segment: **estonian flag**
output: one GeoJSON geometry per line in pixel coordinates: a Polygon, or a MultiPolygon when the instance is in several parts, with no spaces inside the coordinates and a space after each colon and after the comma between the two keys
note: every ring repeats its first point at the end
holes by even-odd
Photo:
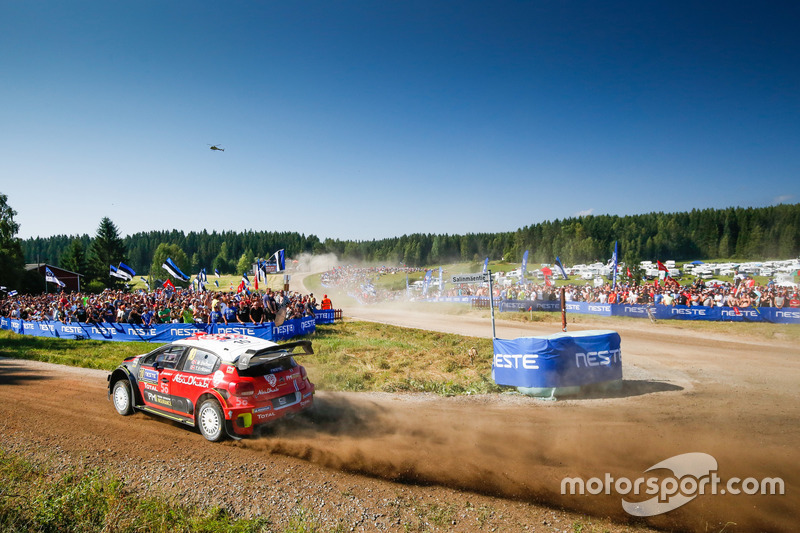
{"type": "Polygon", "coordinates": [[[206,270],[204,267],[201,272],[201,274],[200,278],[203,283],[207,282],[207,277],[206,270]]]}
{"type": "Polygon", "coordinates": [[[276,252],[270,259],[274,257],[276,266],[276,272],[280,272],[285,270],[285,250],[281,249],[276,252]]]}
{"type": "Polygon", "coordinates": [[[110,265],[110,276],[115,277],[122,279],[126,279],[123,275],[119,273],[117,267],[113,266],[115,265],[110,265]]]}
{"type": "Polygon", "coordinates": [[[55,283],[60,286],[63,287],[65,286],[65,283],[61,282],[53,273],[49,268],[50,267],[45,267],[45,273],[46,281],[48,282],[55,283]]]}
{"type": "Polygon", "coordinates": [[[247,286],[251,285],[250,284],[249,279],[246,272],[243,272],[242,277],[242,282],[247,286]]]}
{"type": "Polygon", "coordinates": [[[185,275],[170,258],[167,258],[162,267],[170,273],[174,277],[183,281],[189,281],[189,276],[185,275]]]}
{"type": "Polygon", "coordinates": [[[217,280],[214,281],[216,287],[219,288],[219,281],[217,280]]]}
{"type": "Polygon", "coordinates": [[[218,278],[220,278],[220,274],[218,269],[215,269],[215,276],[218,278]]]}
{"type": "Polygon", "coordinates": [[[120,262],[116,272],[121,275],[125,279],[128,281],[132,280],[136,273],[133,269],[121,262],[120,262]]]}

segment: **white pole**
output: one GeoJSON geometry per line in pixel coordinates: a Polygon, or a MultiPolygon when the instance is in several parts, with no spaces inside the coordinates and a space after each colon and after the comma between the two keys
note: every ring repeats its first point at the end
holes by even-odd
{"type": "Polygon", "coordinates": [[[494,339],[496,338],[495,323],[495,315],[493,301],[493,291],[492,278],[492,274],[491,270],[487,270],[489,278],[490,300],[491,315],[492,321],[492,338],[494,339]]]}

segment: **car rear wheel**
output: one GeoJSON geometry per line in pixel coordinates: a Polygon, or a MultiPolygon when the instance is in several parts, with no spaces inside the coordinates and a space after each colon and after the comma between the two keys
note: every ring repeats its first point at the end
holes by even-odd
{"type": "Polygon", "coordinates": [[[218,402],[212,399],[208,399],[201,404],[197,412],[197,424],[202,435],[209,441],[216,442],[224,439],[225,435],[224,427],[225,421],[222,410],[218,402]]]}
{"type": "Polygon", "coordinates": [[[120,415],[126,416],[133,413],[133,403],[130,385],[126,379],[121,379],[116,381],[112,390],[112,399],[115,408],[120,415]]]}

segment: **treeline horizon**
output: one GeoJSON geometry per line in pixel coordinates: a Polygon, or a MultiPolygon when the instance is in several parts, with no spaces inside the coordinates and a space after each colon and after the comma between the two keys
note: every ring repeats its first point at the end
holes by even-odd
{"type": "MultiPolygon", "coordinates": [[[[666,213],[658,212],[635,215],[592,215],[545,221],[509,232],[491,233],[469,233],[461,235],[415,233],[398,237],[366,241],[330,239],[321,240],[313,234],[308,236],[295,232],[245,231],[160,231],[140,232],[123,238],[126,263],[142,275],[148,275],[157,248],[161,244],[175,245],[185,253],[192,273],[202,268],[218,268],[221,273],[235,274],[241,257],[266,258],[283,248],[287,258],[295,258],[304,253],[317,255],[334,253],[343,262],[398,264],[419,267],[450,262],[482,262],[486,256],[493,261],[521,262],[524,251],[529,250],[529,263],[552,263],[558,255],[564,265],[608,260],[613,255],[614,243],[618,241],[620,260],[636,265],[641,260],[747,259],[756,260],[795,258],[800,254],[800,204],[782,204],[774,206],[755,208],[695,209],[689,212],[666,213]]],[[[46,263],[59,266],[65,251],[77,240],[88,250],[93,240],[88,234],[29,238],[21,241],[27,263],[46,263]]]]}

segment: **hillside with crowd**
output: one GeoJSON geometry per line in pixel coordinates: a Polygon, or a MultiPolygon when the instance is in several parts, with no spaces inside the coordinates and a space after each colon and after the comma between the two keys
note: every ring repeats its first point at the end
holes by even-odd
{"type": "MultiPolygon", "coordinates": [[[[732,282],[708,284],[700,278],[690,284],[682,285],[672,278],[640,284],[632,282],[625,282],[613,286],[609,283],[599,287],[587,283],[583,285],[571,284],[565,286],[565,300],[578,302],[643,305],[729,307],[746,308],[753,307],[800,308],[800,294],[794,287],[782,287],[771,281],[764,285],[756,282],[752,277],[743,277],[732,282]]],[[[514,286],[494,288],[494,297],[499,300],[555,300],[560,298],[560,288],[553,285],[524,282],[514,286]]],[[[488,297],[488,288],[461,287],[447,290],[445,296],[456,296],[471,295],[488,297]]]]}
{"type": "MultiPolygon", "coordinates": [[[[793,308],[800,307],[800,293],[796,287],[779,285],[773,280],[766,283],[759,283],[751,276],[736,276],[732,282],[707,282],[700,278],[689,284],[682,284],[673,278],[640,283],[632,281],[624,281],[615,285],[609,282],[600,287],[588,282],[584,284],[571,283],[564,286],[566,300],[578,302],[644,305],[726,307],[746,308],[755,307],[793,308]]],[[[394,291],[376,288],[375,283],[381,274],[421,272],[425,269],[409,268],[366,267],[344,266],[322,273],[322,282],[326,286],[342,289],[362,303],[374,303],[399,300],[468,297],[489,298],[489,288],[487,284],[464,284],[455,286],[446,282],[444,292],[432,285],[424,295],[413,289],[394,291]]],[[[493,295],[496,301],[506,300],[544,301],[560,299],[560,288],[551,282],[535,282],[521,278],[510,285],[494,284],[493,295]]]]}

